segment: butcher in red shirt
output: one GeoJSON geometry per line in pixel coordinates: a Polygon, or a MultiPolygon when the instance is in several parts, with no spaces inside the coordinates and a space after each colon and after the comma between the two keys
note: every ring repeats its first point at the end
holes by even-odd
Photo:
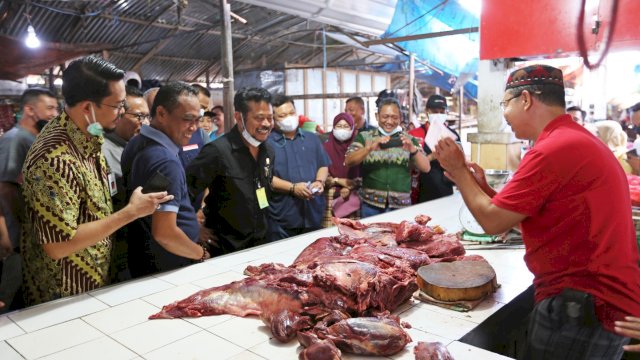
{"type": "Polygon", "coordinates": [[[507,81],[504,97],[500,104],[505,118],[518,139],[535,141],[534,147],[526,154],[511,180],[498,194],[487,185],[482,169],[477,164],[467,164],[458,145],[451,139],[441,140],[436,147],[436,157],[460,190],[466,204],[487,234],[498,234],[520,224],[526,249],[524,259],[530,271],[534,274],[535,306],[531,316],[524,359],[619,359],[630,339],[615,332],[615,321],[624,321],[627,316],[640,317],[640,273],[638,247],[631,215],[631,205],[626,175],[610,150],[566,113],[562,71],[547,65],[533,65],[512,72],[507,81]]]}

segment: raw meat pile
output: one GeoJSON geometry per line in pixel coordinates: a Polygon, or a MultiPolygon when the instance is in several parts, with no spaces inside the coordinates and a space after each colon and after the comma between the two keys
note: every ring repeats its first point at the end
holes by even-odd
{"type": "Polygon", "coordinates": [[[464,257],[465,251],[456,234],[445,234],[441,228],[428,226],[429,216],[420,215],[413,222],[364,224],[348,219],[334,219],[341,236],[320,238],[304,249],[290,266],[272,263],[246,267],[245,272],[248,277],[240,281],[200,291],[187,298],[166,306],[149,319],[162,319],[227,314],[239,316],[258,315],[280,342],[287,342],[296,337],[305,348],[300,354],[300,359],[339,359],[342,352],[366,355],[388,356],[399,352],[412,340],[402,327],[398,317],[389,314],[409,299],[418,288],[415,281],[416,271],[419,267],[437,261],[475,260],[474,256],[464,257]]]}

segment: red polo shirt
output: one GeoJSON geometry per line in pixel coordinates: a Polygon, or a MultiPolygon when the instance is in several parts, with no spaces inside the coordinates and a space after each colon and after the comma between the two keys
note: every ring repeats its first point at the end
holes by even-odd
{"type": "Polygon", "coordinates": [[[520,224],[526,249],[525,262],[535,277],[534,281],[536,302],[558,294],[566,287],[591,293],[595,298],[597,316],[608,330],[613,331],[613,321],[622,320],[625,315],[640,316],[640,275],[639,258],[635,232],[631,216],[631,207],[628,186],[625,174],[612,152],[598,139],[578,124],[568,115],[562,115],[547,125],[532,148],[525,156],[513,178],[492,201],[498,207],[529,216],[520,224]]]}

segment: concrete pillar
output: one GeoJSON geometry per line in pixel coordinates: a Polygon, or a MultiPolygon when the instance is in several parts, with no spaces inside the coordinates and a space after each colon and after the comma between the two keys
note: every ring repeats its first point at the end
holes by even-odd
{"type": "Polygon", "coordinates": [[[515,138],[505,121],[499,104],[503,97],[506,78],[511,66],[510,62],[502,60],[484,60],[479,62],[478,71],[478,133],[470,133],[467,138],[471,145],[471,160],[486,169],[515,170],[519,164],[521,151],[521,142],[515,138]]]}

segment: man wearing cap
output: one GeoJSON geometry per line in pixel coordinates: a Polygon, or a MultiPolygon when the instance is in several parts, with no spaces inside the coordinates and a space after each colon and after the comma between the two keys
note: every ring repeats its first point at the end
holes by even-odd
{"type": "Polygon", "coordinates": [[[545,65],[533,65],[515,71],[509,76],[501,105],[505,118],[518,139],[535,141],[535,146],[527,152],[513,178],[498,194],[489,187],[479,166],[465,163],[464,154],[452,139],[442,139],[436,147],[436,157],[460,190],[467,207],[488,234],[500,234],[519,224],[525,245],[525,262],[534,276],[535,304],[530,320],[524,359],[619,359],[629,339],[615,333],[617,325],[628,316],[640,317],[640,274],[638,248],[630,212],[630,198],[625,174],[612,153],[603,143],[565,113],[564,87],[561,70],[545,65]]]}
{"type": "Polygon", "coordinates": [[[446,121],[447,117],[447,103],[446,98],[438,94],[434,94],[429,97],[426,105],[427,121],[419,127],[409,132],[409,134],[419,139],[431,166],[431,171],[425,173],[413,171],[412,176],[418,176],[417,186],[416,186],[418,193],[416,197],[412,192],[412,199],[415,203],[419,203],[436,199],[453,194],[453,183],[445,176],[442,168],[439,163],[432,154],[433,149],[430,149],[424,140],[427,134],[430,125],[436,123],[440,123],[449,129],[456,137],[456,141],[460,143],[460,137],[456,131],[449,127],[446,121]]]}

